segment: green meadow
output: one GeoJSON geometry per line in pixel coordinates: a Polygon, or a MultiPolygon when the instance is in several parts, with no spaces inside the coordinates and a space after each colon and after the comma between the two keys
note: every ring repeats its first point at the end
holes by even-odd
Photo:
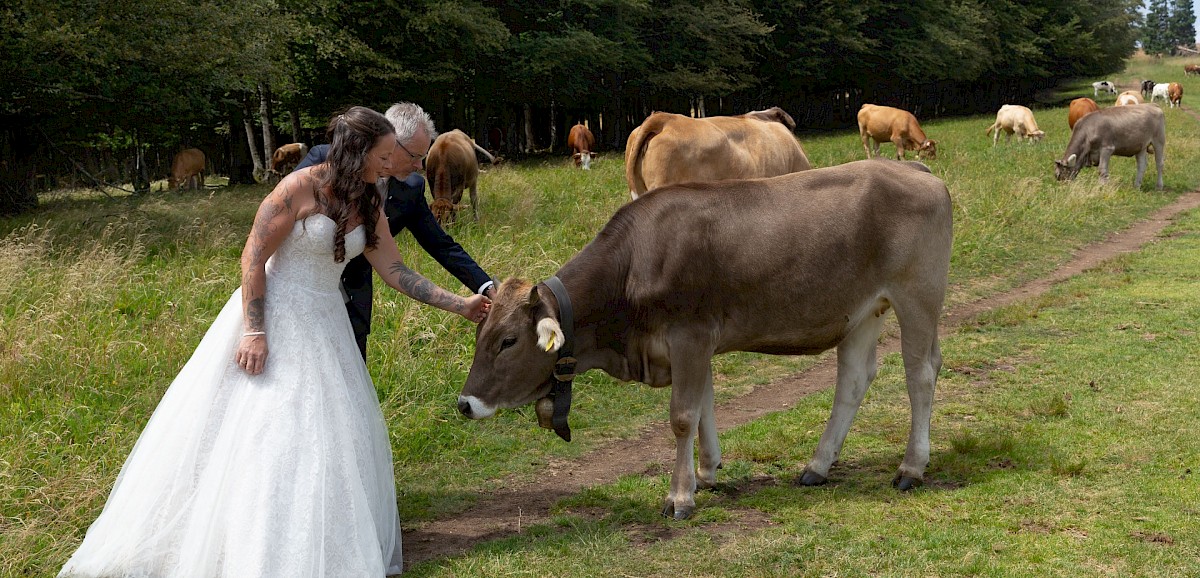
{"type": "MultiPolygon", "coordinates": [[[[412,569],[416,576],[1200,576],[1200,444],[1194,441],[1200,401],[1193,379],[1200,371],[1200,216],[1193,211],[1142,252],[1120,257],[1037,298],[986,314],[944,340],[926,486],[902,495],[889,486],[908,434],[908,407],[899,355],[886,356],[827,486],[801,489],[792,484],[812,452],[831,405],[832,391],[812,395],[786,410],[722,434],[725,463],[718,480],[747,491],[699,493],[697,517],[681,523],[658,516],[668,477],[642,473],[565,499],[551,525],[532,527],[516,538],[487,543],[459,558],[426,562],[412,569]]],[[[264,187],[221,187],[204,191],[134,197],[77,192],[48,195],[34,213],[0,220],[0,576],[52,577],[80,541],[159,398],[239,282],[239,255],[264,187]]],[[[473,353],[473,325],[378,286],[368,363],[391,434],[401,515],[407,527],[459,513],[501,480],[537,481],[541,463],[577,457],[666,416],[668,393],[590,372],[576,380],[572,444],[537,428],[531,408],[503,411],[491,420],[472,422],[459,417],[455,404],[473,353]]],[[[1155,191],[1152,161],[1141,190],[1132,189],[1135,159],[1115,157],[1107,185],[1089,167],[1072,183],[1055,183],[1052,166],[1070,138],[1063,98],[1092,95],[1090,78],[1033,105],[1044,141],[993,145],[984,133],[994,116],[928,120],[921,124],[940,150],[929,166],[949,187],[956,211],[949,306],[1015,287],[1065,263],[1074,251],[1136,221],[1200,185],[1200,122],[1181,109],[1167,109],[1166,191],[1155,191]]],[[[588,242],[628,198],[621,151],[604,151],[589,173],[572,168],[566,155],[488,169],[480,181],[480,221],[465,213],[449,231],[494,278],[546,279],[588,242]]],[[[809,366],[813,359],[732,354],[716,358],[718,402],[809,366]]],[[[1133,60],[1126,71],[1109,78],[1130,89],[1143,78],[1183,83],[1185,107],[1200,96],[1200,78],[1183,76],[1184,59],[1133,60]]],[[[801,135],[814,168],[864,158],[856,130],[801,135]]],[[[398,240],[408,264],[446,288],[467,292],[403,233],[398,240]]]]}

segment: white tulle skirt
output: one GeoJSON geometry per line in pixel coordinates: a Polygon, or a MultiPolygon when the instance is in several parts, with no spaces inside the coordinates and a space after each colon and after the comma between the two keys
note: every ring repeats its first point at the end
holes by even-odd
{"type": "Polygon", "coordinates": [[[289,287],[286,292],[268,291],[268,357],[264,373],[249,377],[232,360],[242,329],[241,290],[234,293],[190,359],[168,389],[124,465],[103,510],[59,577],[154,578],[317,578],[378,577],[401,572],[401,543],[389,439],[376,393],[356,345],[340,294],[289,287]]]}

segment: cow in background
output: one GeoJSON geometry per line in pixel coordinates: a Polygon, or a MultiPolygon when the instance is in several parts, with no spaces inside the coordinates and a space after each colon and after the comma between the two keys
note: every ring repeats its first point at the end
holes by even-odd
{"type": "Polygon", "coordinates": [[[1170,107],[1180,107],[1183,94],[1183,89],[1181,84],[1173,82],[1168,85],[1168,94],[1167,99],[1170,107]]]}
{"type": "Polygon", "coordinates": [[[592,153],[595,143],[595,139],[593,134],[583,123],[578,123],[571,128],[568,136],[567,145],[571,150],[573,155],[573,160],[576,167],[581,167],[585,170],[590,170],[590,164],[592,157],[592,153]]]}
{"type": "Polygon", "coordinates": [[[200,149],[190,148],[177,153],[173,160],[171,173],[168,179],[168,189],[182,188],[191,189],[200,189],[204,187],[204,174],[206,167],[206,157],[200,149]]]}
{"type": "Polygon", "coordinates": [[[905,150],[916,150],[919,158],[936,159],[936,142],[927,138],[914,115],[901,109],[864,103],[857,115],[860,137],[868,158],[872,157],[872,149],[876,157],[880,154],[879,150],[881,142],[892,142],[896,147],[896,160],[903,160],[905,150]],[[873,141],[873,146],[868,146],[868,141],[873,141]]]}
{"type": "Polygon", "coordinates": [[[495,157],[474,142],[462,130],[455,129],[440,135],[431,146],[425,162],[425,171],[434,200],[430,207],[439,224],[453,223],[456,219],[456,215],[464,190],[469,188],[472,209],[475,220],[478,220],[478,187],[479,165],[477,154],[481,155],[491,163],[495,163],[495,157]]]}
{"type": "Polygon", "coordinates": [[[1200,65],[1193,64],[1189,64],[1184,66],[1185,76],[1195,74],[1200,75],[1200,65]]]}
{"type": "Polygon", "coordinates": [[[1123,91],[1117,98],[1114,106],[1125,106],[1130,105],[1143,104],[1144,101],[1139,93],[1134,91],[1123,91]]]}
{"type": "Polygon", "coordinates": [[[1085,163],[1090,165],[1094,162],[1099,166],[1100,182],[1106,182],[1109,174],[1108,168],[1111,155],[1137,157],[1137,171],[1134,186],[1140,189],[1148,161],[1148,150],[1153,147],[1157,170],[1157,189],[1162,190],[1165,153],[1165,114],[1158,106],[1147,104],[1140,105],[1115,106],[1092,113],[1079,120],[1061,160],[1055,160],[1055,179],[1060,180],[1073,180],[1085,163]]]}
{"type": "Polygon", "coordinates": [[[1098,96],[1098,92],[1103,91],[1112,94],[1116,94],[1117,90],[1115,84],[1106,80],[1092,83],[1094,90],[1094,97],[1098,96]]]}
{"type": "Polygon", "coordinates": [[[1078,120],[1090,113],[1098,111],[1099,107],[1093,99],[1084,97],[1072,100],[1069,106],[1069,114],[1068,121],[1069,127],[1073,130],[1078,120]]]}
{"type": "Polygon", "coordinates": [[[1144,99],[1150,99],[1152,94],[1153,87],[1155,86],[1155,82],[1151,80],[1144,80],[1141,84],[1141,92],[1144,99]]]}
{"type": "Polygon", "coordinates": [[[308,149],[307,145],[303,143],[292,143],[281,146],[274,151],[272,155],[270,170],[278,176],[282,176],[290,173],[299,162],[307,155],[308,149]]]}
{"type": "Polygon", "coordinates": [[[626,176],[631,198],[635,199],[651,190],[678,183],[771,177],[810,169],[810,164],[799,142],[792,132],[796,125],[791,116],[778,107],[736,116],[718,116],[698,118],[656,111],[630,133],[625,150],[626,176]]]}
{"type": "Polygon", "coordinates": [[[1019,105],[1010,105],[1006,104],[1001,107],[997,114],[996,120],[985,132],[985,134],[992,134],[994,130],[993,141],[993,147],[997,144],[1001,131],[1006,132],[1006,143],[1010,142],[1014,132],[1021,139],[1027,139],[1031,143],[1042,139],[1045,135],[1044,131],[1039,130],[1032,112],[1029,108],[1019,105]]]}
{"type": "Polygon", "coordinates": [[[1168,102],[1168,95],[1169,83],[1157,83],[1153,88],[1149,102],[1153,103],[1157,98],[1161,98],[1164,102],[1168,102]]]}

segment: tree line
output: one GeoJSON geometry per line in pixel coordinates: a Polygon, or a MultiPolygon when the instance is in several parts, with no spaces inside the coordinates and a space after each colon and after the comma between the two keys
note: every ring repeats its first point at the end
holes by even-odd
{"type": "Polygon", "coordinates": [[[39,191],[70,184],[127,183],[138,193],[165,176],[173,153],[188,146],[205,150],[215,171],[238,183],[264,178],[272,148],[287,141],[317,142],[331,113],[357,103],[382,110],[396,100],[416,101],[432,113],[440,129],[461,128],[485,147],[512,156],[562,147],[569,125],[586,120],[604,147],[620,150],[628,133],[655,109],[698,115],[735,114],[779,105],[805,130],[850,126],[862,102],[902,106],[921,118],[991,111],[1006,102],[1028,102],[1034,93],[1070,78],[1097,77],[1120,70],[1143,32],[1140,0],[854,0],[376,0],[9,0],[0,12],[0,213],[20,212],[36,205],[39,191]]]}

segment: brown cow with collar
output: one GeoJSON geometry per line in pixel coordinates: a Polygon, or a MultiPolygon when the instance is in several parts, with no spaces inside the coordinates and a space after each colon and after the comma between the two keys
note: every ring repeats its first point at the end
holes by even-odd
{"type": "Polygon", "coordinates": [[[697,118],[656,111],[629,135],[625,153],[627,182],[633,199],[660,187],[687,182],[705,182],[730,179],[744,179],[775,176],[811,169],[810,164],[799,142],[792,132],[796,125],[791,116],[778,107],[736,116],[720,116],[697,118]]]}
{"type": "Polygon", "coordinates": [[[907,111],[896,108],[871,104],[863,104],[857,115],[860,137],[868,158],[872,158],[872,150],[877,157],[880,153],[880,142],[890,142],[896,146],[896,160],[903,160],[905,150],[916,150],[919,158],[936,159],[936,141],[928,139],[915,116],[907,111]],[[873,147],[867,144],[872,141],[873,147]]]}
{"type": "MultiPolygon", "coordinates": [[[[952,240],[952,203],[945,184],[920,164],[878,159],[795,173],[768,179],[683,184],[659,189],[621,208],[592,242],[556,272],[572,304],[575,372],[600,369],[618,379],[641,381],[653,387],[672,387],[670,422],[676,441],[677,458],[663,514],[685,519],[694,512],[696,487],[713,487],[721,460],[714,409],[711,356],[735,350],[777,354],[814,354],[837,347],[838,374],[832,415],[800,482],[806,485],[823,484],[840,452],[854,416],[877,370],[876,348],[887,310],[894,309],[898,317],[911,413],[911,428],[906,452],[893,484],[904,490],[921,483],[929,457],[929,429],[935,382],[941,362],[937,332],[946,287],[952,240]],[[699,469],[694,469],[693,442],[699,436],[699,469]]],[[[511,279],[502,283],[488,319],[477,329],[474,360],[457,405],[462,413],[476,419],[539,400],[550,393],[558,348],[564,347],[560,301],[546,285],[511,279]]]]}

